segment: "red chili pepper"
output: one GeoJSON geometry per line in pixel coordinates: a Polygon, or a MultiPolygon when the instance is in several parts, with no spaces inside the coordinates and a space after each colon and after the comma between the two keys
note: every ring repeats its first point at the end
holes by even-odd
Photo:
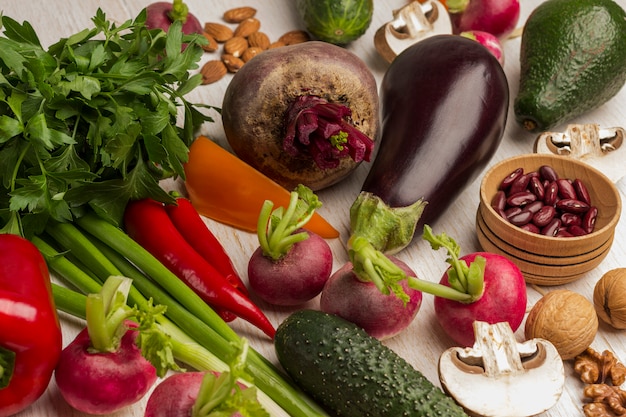
{"type": "Polygon", "coordinates": [[[51,290],[50,276],[43,256],[31,242],[19,236],[10,234],[0,234],[0,417],[11,416],[26,408],[41,396],[47,387],[60,356],[62,348],[62,334],[51,290]]]}
{"type": "Polygon", "coordinates": [[[173,224],[168,215],[163,204],[149,199],[143,199],[130,202],[127,206],[124,216],[126,232],[198,294],[206,303],[214,307],[229,311],[256,326],[273,339],[275,333],[275,329],[268,319],[256,304],[230,284],[227,279],[200,255],[183,237],[173,224]]]}
{"type": "Polygon", "coordinates": [[[176,200],[177,205],[169,204],[164,207],[174,225],[184,238],[205,260],[213,265],[231,284],[245,295],[249,295],[248,290],[235,268],[230,258],[222,245],[211,231],[188,199],[179,196],[176,200]]]}

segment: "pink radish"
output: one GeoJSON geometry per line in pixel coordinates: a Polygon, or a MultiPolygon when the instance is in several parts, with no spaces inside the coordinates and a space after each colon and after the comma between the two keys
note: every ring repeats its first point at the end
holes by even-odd
{"type": "Polygon", "coordinates": [[[475,30],[471,30],[469,31],[463,31],[460,35],[478,42],[484,46],[497,58],[501,65],[504,65],[504,51],[502,45],[500,41],[496,36],[491,34],[487,32],[475,30]]]}
{"type": "Polygon", "coordinates": [[[448,252],[448,261],[451,265],[441,279],[440,284],[473,295],[469,301],[458,301],[436,296],[434,302],[436,316],[443,330],[458,344],[464,346],[472,346],[474,342],[473,322],[477,320],[492,324],[507,321],[513,331],[517,330],[525,315],[527,300],[526,286],[522,273],[516,265],[504,256],[486,252],[478,252],[459,257],[460,248],[455,241],[444,234],[434,236],[430,227],[424,226],[424,239],[430,242],[433,249],[445,248],[448,252]]]}
{"type": "Polygon", "coordinates": [[[468,0],[460,0],[458,7],[455,5],[456,1],[448,0],[448,5],[454,33],[459,34],[466,31],[477,30],[487,32],[501,39],[506,38],[515,28],[518,22],[520,14],[520,4],[519,0],[468,0]]]}
{"type": "Polygon", "coordinates": [[[307,187],[300,185],[291,194],[290,204],[287,208],[280,207],[274,211],[272,201],[265,201],[260,214],[257,233],[260,245],[251,256],[248,265],[248,279],[250,287],[262,300],[275,305],[288,306],[298,305],[310,300],[319,294],[332,272],[333,261],[331,249],[326,241],[319,236],[302,228],[321,204],[314,193],[307,187]]]}
{"type": "Polygon", "coordinates": [[[202,34],[203,30],[203,26],[195,16],[189,12],[186,4],[181,0],[175,0],[172,2],[157,2],[150,4],[146,7],[146,26],[151,29],[159,28],[167,32],[172,23],[179,19],[182,23],[182,29],[183,33],[188,34],[197,33],[202,34]]]}
{"type": "Polygon", "coordinates": [[[172,374],[159,383],[151,394],[146,405],[144,417],[200,417],[213,416],[244,417],[239,411],[246,412],[245,416],[269,417],[268,413],[262,407],[257,399],[257,391],[255,387],[249,387],[237,382],[237,376],[243,373],[244,362],[248,347],[246,339],[241,339],[245,342],[241,355],[235,359],[230,371],[222,372],[185,372],[172,374]]]}
{"type": "MultiPolygon", "coordinates": [[[[400,281],[403,291],[409,296],[406,304],[402,299],[391,294],[384,295],[372,281],[362,281],[354,271],[352,263],[348,262],[333,274],[327,282],[322,291],[320,299],[320,309],[324,312],[337,315],[360,326],[370,335],[381,340],[393,337],[410,325],[419,310],[422,300],[422,292],[409,288],[406,280],[400,281]]],[[[405,263],[392,256],[388,256],[389,260],[399,267],[409,276],[416,276],[415,272],[405,263]]]]}
{"type": "Polygon", "coordinates": [[[85,413],[97,415],[110,414],[140,400],[157,380],[157,376],[165,373],[166,369],[162,368],[158,370],[144,357],[138,343],[141,337],[137,323],[128,320],[138,312],[126,306],[126,299],[132,281],[127,278],[114,276],[107,280],[99,294],[90,294],[87,299],[87,327],[62,351],[60,360],[55,371],[56,383],[63,398],[74,408],[85,413]]]}

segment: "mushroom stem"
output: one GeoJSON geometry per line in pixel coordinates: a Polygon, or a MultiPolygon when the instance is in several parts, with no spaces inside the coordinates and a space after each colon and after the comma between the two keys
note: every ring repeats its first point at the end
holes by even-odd
{"type": "Polygon", "coordinates": [[[540,414],[556,404],[563,390],[565,377],[563,362],[557,350],[549,341],[537,338],[518,344],[510,325],[506,322],[491,324],[484,322],[474,321],[475,345],[469,348],[450,348],[441,355],[439,363],[439,374],[443,389],[448,393],[473,416],[508,417],[525,417],[540,414]]]}

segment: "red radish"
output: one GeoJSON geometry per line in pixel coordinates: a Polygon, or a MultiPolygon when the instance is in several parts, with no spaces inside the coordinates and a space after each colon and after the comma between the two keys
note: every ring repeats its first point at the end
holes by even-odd
{"type": "Polygon", "coordinates": [[[458,34],[465,31],[476,30],[487,32],[501,39],[505,38],[515,29],[519,19],[520,13],[520,4],[519,0],[468,0],[461,0],[460,3],[467,3],[456,6],[454,1],[449,0],[448,5],[454,33],[458,34]]]}
{"type": "Polygon", "coordinates": [[[310,300],[319,294],[332,272],[333,260],[331,249],[325,240],[313,233],[302,229],[321,204],[314,193],[306,186],[300,185],[291,194],[290,203],[286,209],[281,207],[273,211],[273,202],[266,200],[260,212],[257,233],[260,245],[251,256],[248,265],[248,279],[250,288],[263,300],[274,305],[291,306],[298,305],[310,300]]]}
{"type": "Polygon", "coordinates": [[[508,322],[512,330],[516,331],[524,318],[527,302],[526,286],[522,273],[516,265],[504,256],[486,252],[478,252],[459,257],[460,249],[454,240],[443,234],[435,236],[429,226],[424,226],[424,239],[430,242],[433,249],[445,248],[449,253],[448,261],[451,265],[441,279],[439,284],[472,294],[472,299],[466,302],[436,296],[434,302],[436,316],[444,331],[458,344],[464,346],[472,346],[475,340],[473,326],[474,321],[481,321],[493,324],[500,322],[508,322]]]}
{"type": "MultiPolygon", "coordinates": [[[[360,326],[371,336],[381,340],[393,337],[409,326],[418,312],[422,301],[422,292],[409,288],[406,280],[401,281],[400,285],[409,298],[406,303],[398,297],[388,294],[383,294],[373,282],[361,280],[354,270],[352,263],[348,262],[331,276],[322,290],[320,301],[320,309],[324,312],[337,315],[360,326]]],[[[405,263],[392,256],[388,256],[389,260],[399,267],[409,276],[416,276],[415,272],[405,263]]]]}
{"type": "MultiPolygon", "coordinates": [[[[138,314],[137,309],[131,309],[126,306],[127,295],[131,285],[131,279],[113,276],[107,280],[99,294],[90,294],[87,299],[87,327],[67,346],[63,350],[55,371],[55,380],[61,394],[68,404],[81,412],[97,415],[109,414],[135,403],[143,397],[156,381],[158,376],[165,373],[165,368],[156,369],[150,361],[143,357],[138,342],[146,343],[157,339],[140,336],[145,328],[128,319],[138,314]]],[[[153,320],[147,317],[149,326],[153,324],[153,320]]]]}
{"type": "Polygon", "coordinates": [[[501,65],[504,65],[504,51],[502,45],[500,41],[496,36],[491,34],[487,32],[476,30],[471,30],[469,31],[463,31],[460,35],[478,42],[487,48],[498,60],[501,65]]]}
{"type": "Polygon", "coordinates": [[[159,28],[167,32],[172,23],[179,19],[182,23],[182,31],[186,34],[191,34],[195,33],[199,34],[203,34],[203,26],[195,16],[189,12],[186,4],[181,0],[173,0],[173,2],[156,2],[151,4],[146,7],[146,26],[151,29],[159,28]]]}
{"type": "Polygon", "coordinates": [[[246,412],[245,416],[269,417],[268,412],[262,408],[257,399],[257,390],[254,386],[247,387],[237,381],[237,376],[243,372],[244,360],[248,347],[246,339],[241,339],[245,342],[242,354],[235,359],[235,363],[231,365],[231,370],[222,373],[214,372],[185,372],[172,374],[159,383],[150,396],[146,405],[144,417],[206,417],[215,415],[233,417],[244,417],[240,412],[246,412]]]}

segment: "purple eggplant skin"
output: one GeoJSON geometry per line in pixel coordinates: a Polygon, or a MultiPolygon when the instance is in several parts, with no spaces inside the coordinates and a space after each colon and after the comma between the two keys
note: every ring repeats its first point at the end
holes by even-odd
{"type": "Polygon", "coordinates": [[[486,166],[501,142],[506,123],[509,103],[509,90],[506,75],[496,58],[481,44],[457,35],[436,35],[420,41],[405,50],[393,60],[383,77],[380,89],[382,134],[378,152],[362,187],[362,191],[374,193],[391,207],[409,206],[422,198],[428,203],[416,226],[416,230],[421,230],[424,224],[432,225],[486,166]]]}

